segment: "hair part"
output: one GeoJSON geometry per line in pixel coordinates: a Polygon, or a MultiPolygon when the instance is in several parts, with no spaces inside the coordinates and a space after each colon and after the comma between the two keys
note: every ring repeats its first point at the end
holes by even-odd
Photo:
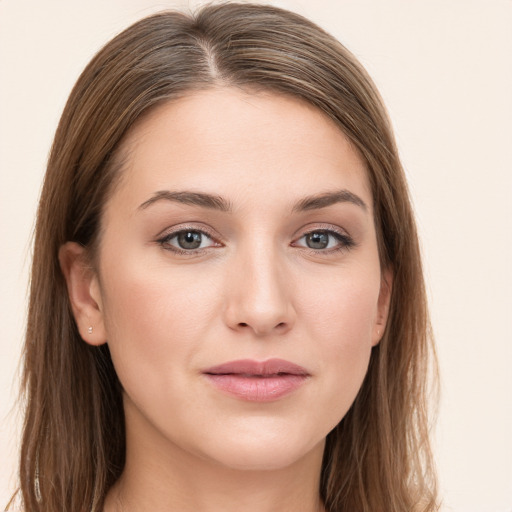
{"type": "Polygon", "coordinates": [[[101,511],[106,493],[119,477],[124,467],[125,441],[122,390],[111,361],[108,346],[92,347],[82,340],[75,324],[57,254],[66,241],[80,242],[94,256],[101,237],[102,210],[122,173],[121,143],[131,127],[154,107],[207,87],[228,86],[286,94],[301,99],[319,109],[338,125],[365,160],[374,201],[374,212],[381,266],[393,270],[393,287],[387,328],[380,343],[373,350],[367,375],[353,406],[327,439],[321,478],[321,495],[329,512],[390,510],[401,512],[437,510],[436,484],[428,437],[427,397],[428,364],[434,359],[418,240],[407,188],[387,114],[373,83],[356,59],[334,38],[303,17],[276,7],[231,3],[204,7],[193,16],[168,11],[140,20],[112,40],[92,60],[78,80],[65,107],[53,143],[37,215],[27,331],[25,344],[23,385],[27,406],[20,461],[20,486],[26,511],[101,511]]]}

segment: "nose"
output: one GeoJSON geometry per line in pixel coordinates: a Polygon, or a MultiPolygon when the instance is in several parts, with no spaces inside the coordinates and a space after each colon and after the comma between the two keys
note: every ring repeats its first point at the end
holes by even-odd
{"type": "Polygon", "coordinates": [[[225,311],[225,322],[231,329],[241,332],[249,332],[259,337],[287,333],[294,325],[296,314],[292,302],[293,290],[292,281],[287,275],[284,264],[270,247],[266,249],[261,247],[242,255],[238,255],[228,271],[228,293],[225,311]]]}

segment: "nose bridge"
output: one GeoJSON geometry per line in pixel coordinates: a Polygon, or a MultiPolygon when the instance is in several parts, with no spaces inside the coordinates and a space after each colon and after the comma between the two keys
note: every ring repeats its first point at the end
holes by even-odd
{"type": "Polygon", "coordinates": [[[290,283],[286,276],[285,264],[274,243],[267,237],[261,235],[237,250],[229,272],[231,283],[227,307],[227,316],[230,327],[237,329],[250,329],[256,334],[261,336],[273,332],[285,332],[292,326],[294,315],[293,307],[291,302],[290,283]]]}

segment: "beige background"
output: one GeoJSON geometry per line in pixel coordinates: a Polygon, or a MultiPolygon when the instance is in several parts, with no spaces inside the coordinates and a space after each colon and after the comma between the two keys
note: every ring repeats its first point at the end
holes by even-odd
{"type": "MultiPolygon", "coordinates": [[[[446,510],[461,512],[512,512],[512,326],[512,217],[512,0],[291,0],[272,3],[304,13],[337,36],[365,63],[383,94],[395,126],[401,154],[408,173],[422,238],[434,325],[438,343],[442,374],[442,397],[435,446],[446,510]]],[[[17,388],[17,368],[23,331],[32,224],[48,151],[63,104],[81,69],[104,42],[136,19],[166,7],[194,5],[198,2],[158,2],[147,0],[0,0],[0,418],[0,505],[4,504],[15,485],[15,458],[19,425],[14,405],[17,388]]]]}

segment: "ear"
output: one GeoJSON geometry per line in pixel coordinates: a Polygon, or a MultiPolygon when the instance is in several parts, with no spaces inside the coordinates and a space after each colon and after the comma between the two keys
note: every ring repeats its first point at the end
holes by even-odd
{"type": "Polygon", "coordinates": [[[377,317],[373,328],[372,339],[372,346],[376,346],[383,337],[387,323],[393,284],[393,274],[391,268],[385,268],[381,274],[381,282],[377,308],[377,317]]]}
{"type": "Polygon", "coordinates": [[[86,343],[97,346],[105,343],[107,339],[104,321],[99,281],[96,273],[90,264],[84,247],[74,242],[68,242],[60,247],[59,254],[59,262],[66,281],[69,298],[76,323],[81,336],[86,343]]]}

